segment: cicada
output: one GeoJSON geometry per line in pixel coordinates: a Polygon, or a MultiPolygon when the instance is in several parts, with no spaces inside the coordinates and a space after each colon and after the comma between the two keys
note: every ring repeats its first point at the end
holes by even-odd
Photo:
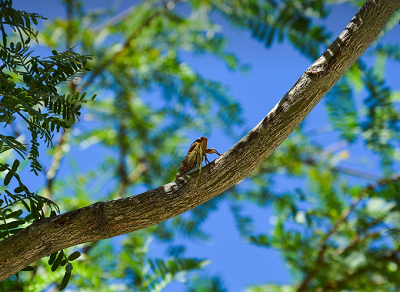
{"type": "Polygon", "coordinates": [[[204,156],[206,164],[210,163],[207,157],[207,154],[211,154],[215,153],[220,156],[219,152],[213,148],[207,148],[207,137],[200,137],[193,142],[190,147],[186,157],[184,159],[181,164],[177,174],[176,173],[176,178],[180,177],[197,167],[199,168],[199,174],[196,181],[196,186],[201,172],[203,159],[204,156]]]}

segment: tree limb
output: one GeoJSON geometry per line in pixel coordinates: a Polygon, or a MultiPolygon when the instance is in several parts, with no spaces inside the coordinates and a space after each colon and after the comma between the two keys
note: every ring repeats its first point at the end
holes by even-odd
{"type": "Polygon", "coordinates": [[[289,91],[260,123],[222,156],[203,169],[199,182],[195,188],[197,171],[165,185],[138,195],[106,202],[99,202],[89,206],[36,222],[13,236],[0,242],[0,281],[5,279],[31,263],[56,251],[83,243],[108,238],[142,229],[161,222],[192,209],[213,198],[237,183],[268,158],[277,147],[290,135],[328,91],[371,44],[381,31],[390,17],[400,4],[400,0],[367,0],[333,44],[310,66],[289,91]]]}

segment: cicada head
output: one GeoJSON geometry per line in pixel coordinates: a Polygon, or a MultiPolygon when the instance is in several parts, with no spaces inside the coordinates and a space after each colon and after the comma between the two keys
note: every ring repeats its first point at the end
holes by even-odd
{"type": "Polygon", "coordinates": [[[191,145],[188,151],[188,154],[192,152],[192,151],[201,147],[204,149],[204,152],[207,148],[207,138],[205,137],[201,137],[197,139],[191,144],[191,145]]]}

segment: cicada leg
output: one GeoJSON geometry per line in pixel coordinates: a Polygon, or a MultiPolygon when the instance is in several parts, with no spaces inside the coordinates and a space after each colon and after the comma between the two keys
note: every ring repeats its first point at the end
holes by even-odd
{"type": "Polygon", "coordinates": [[[206,153],[210,154],[214,154],[214,153],[220,156],[222,155],[217,151],[217,150],[213,148],[210,148],[206,150],[204,154],[205,158],[205,160],[206,164],[210,164],[209,163],[206,153]]]}
{"type": "Polygon", "coordinates": [[[211,154],[215,153],[216,154],[220,156],[222,155],[214,148],[210,148],[206,150],[206,153],[211,154]]]}

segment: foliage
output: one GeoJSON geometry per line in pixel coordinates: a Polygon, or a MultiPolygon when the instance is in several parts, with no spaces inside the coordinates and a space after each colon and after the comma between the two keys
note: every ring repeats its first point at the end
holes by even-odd
{"type": "MultiPolygon", "coordinates": [[[[17,11],[11,7],[12,1],[2,1],[1,6],[2,15],[0,28],[3,38],[3,43],[0,47],[1,73],[0,85],[2,97],[1,101],[0,122],[4,124],[4,127],[9,126],[16,120],[17,116],[26,122],[32,138],[29,158],[31,162],[31,170],[37,174],[42,169],[38,159],[38,142],[39,136],[49,147],[52,142],[53,132],[70,127],[80,114],[81,104],[85,102],[85,94],[61,95],[57,92],[56,86],[87,69],[88,55],[80,55],[72,52],[72,48],[62,53],[52,50],[53,56],[48,57],[49,61],[32,56],[33,51],[27,45],[32,37],[36,38],[37,34],[31,26],[31,21],[37,23],[36,19],[40,15],[17,11]],[[15,44],[11,42],[7,47],[7,35],[4,25],[8,25],[17,30],[21,40],[15,44]]],[[[1,135],[2,145],[0,153],[12,149],[24,158],[26,147],[14,137],[1,135]]]]}
{"type": "Polygon", "coordinates": [[[324,18],[328,15],[328,10],[323,0],[301,1],[293,0],[283,1],[279,3],[275,1],[259,1],[253,0],[243,1],[231,0],[229,1],[215,1],[214,4],[224,12],[228,18],[232,19],[236,23],[241,26],[246,26],[251,30],[253,37],[264,43],[266,47],[270,47],[276,39],[281,43],[286,38],[298,49],[304,54],[312,59],[316,59],[318,56],[320,44],[328,45],[331,34],[327,33],[324,27],[315,23],[315,19],[324,18]]]}
{"type": "MultiPolygon", "coordinates": [[[[225,63],[229,69],[241,71],[244,67],[234,55],[226,51],[226,40],[214,18],[222,15],[231,23],[248,31],[268,48],[279,42],[288,42],[310,60],[318,56],[321,49],[332,41],[326,20],[331,8],[326,1],[315,0],[257,1],[216,0],[210,1],[142,1],[118,16],[107,10],[86,11],[78,1],[66,0],[67,18],[49,21],[38,36],[30,25],[39,15],[22,12],[24,22],[12,18],[23,34],[40,40],[41,44],[57,51],[48,59],[35,58],[24,42],[2,47],[7,78],[1,78],[2,90],[8,90],[1,101],[3,122],[11,130],[21,120],[27,122],[32,138],[30,149],[31,169],[39,173],[37,136],[50,145],[55,131],[72,127],[72,131],[59,132],[48,170],[44,171],[46,186],[40,195],[30,192],[16,173],[19,162],[1,164],[5,183],[18,182],[14,194],[7,190],[7,207],[2,209],[2,218],[9,221],[1,226],[4,236],[13,235],[26,221],[43,217],[42,205],[47,204],[57,212],[55,201],[62,210],[74,210],[100,200],[108,200],[134,194],[174,179],[178,167],[192,139],[218,131],[236,139],[243,123],[240,104],[228,95],[227,88],[201,74],[182,59],[185,54],[210,55],[225,63]],[[89,170],[77,165],[78,154],[65,152],[69,148],[91,149],[95,161],[89,170]],[[67,177],[56,177],[63,156],[68,157],[72,171],[67,177]],[[81,110],[85,90],[99,93],[99,97],[81,110]],[[71,82],[71,77],[83,72],[89,65],[92,70],[71,82]],[[13,207],[18,201],[25,206],[25,211],[19,211],[13,207]],[[85,121],[84,125],[72,125],[79,117],[85,121]],[[72,49],[59,53],[72,44],[78,44],[72,49]]],[[[171,282],[187,282],[187,291],[228,291],[224,278],[209,273],[208,260],[190,257],[184,242],[192,240],[200,244],[213,239],[203,225],[225,202],[229,205],[239,233],[247,244],[279,251],[292,272],[292,282],[250,285],[246,291],[399,291],[398,257],[399,203],[399,176],[393,174],[398,167],[398,109],[399,93],[389,86],[384,73],[386,61],[399,61],[400,49],[397,43],[382,43],[370,47],[369,54],[377,60],[374,65],[368,57],[361,58],[334,87],[324,101],[328,126],[310,131],[306,122],[274,152],[270,158],[240,183],[223,194],[191,211],[149,228],[111,240],[89,243],[79,247],[81,257],[67,256],[68,251],[60,251],[36,263],[34,271],[22,272],[18,281],[14,276],[3,282],[3,288],[10,291],[42,291],[70,279],[69,289],[76,291],[160,291],[171,282]],[[376,155],[381,163],[380,178],[371,183],[371,176],[342,164],[343,160],[358,150],[364,146],[369,156],[376,155]],[[248,209],[253,204],[268,214],[273,213],[271,224],[257,224],[248,209]],[[339,147],[335,149],[320,137],[327,128],[339,147]],[[70,276],[72,259],[74,259],[74,278],[70,276]]],[[[1,134],[1,152],[12,150],[25,159],[27,148],[16,135],[1,134]]],[[[391,20],[381,38],[394,28],[391,20]]],[[[361,1],[347,1],[358,8],[361,1]]],[[[328,1],[332,6],[342,1],[328,1]]]]}
{"type": "MultiPolygon", "coordinates": [[[[37,176],[42,169],[39,159],[39,140],[43,140],[47,147],[52,146],[53,133],[71,127],[79,117],[81,105],[86,102],[85,97],[86,93],[59,94],[57,89],[58,85],[87,70],[87,62],[91,57],[87,55],[80,55],[73,52],[71,48],[64,52],[52,51],[52,56],[45,58],[33,56],[33,52],[28,45],[33,37],[37,41],[37,32],[33,29],[33,24],[38,25],[37,19],[46,19],[35,13],[28,13],[24,11],[18,11],[13,8],[11,0],[1,0],[0,5],[0,31],[2,35],[2,44],[0,44],[0,123],[9,131],[9,135],[0,134],[0,154],[12,150],[24,159],[29,159],[31,169],[37,176]],[[27,144],[21,142],[16,125],[22,121],[26,123],[26,129],[31,135],[29,154],[27,158],[27,144]],[[18,34],[18,42],[8,42],[8,27],[18,34]]],[[[22,229],[21,225],[45,218],[46,204],[50,209],[50,216],[54,216],[60,211],[57,205],[50,199],[30,191],[17,172],[21,162],[16,158],[11,166],[5,162],[0,164],[0,170],[4,175],[4,185],[0,201],[0,215],[3,222],[0,226],[0,239],[4,239],[16,233],[22,229]],[[11,193],[7,188],[14,177],[18,184],[11,193]]],[[[68,261],[66,276],[71,273],[72,266],[68,261]]],[[[26,267],[24,271],[31,271],[33,267],[26,267]]],[[[65,286],[68,281],[64,280],[61,286],[65,286]]],[[[60,254],[65,255],[60,250],[60,254]]]]}

